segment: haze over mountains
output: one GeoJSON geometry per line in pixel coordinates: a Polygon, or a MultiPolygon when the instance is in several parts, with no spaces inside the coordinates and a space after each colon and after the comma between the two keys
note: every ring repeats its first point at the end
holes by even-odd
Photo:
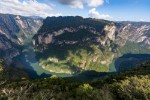
{"type": "Polygon", "coordinates": [[[26,71],[31,77],[33,72],[41,75],[42,73],[49,74],[59,73],[60,75],[65,74],[69,75],[70,74],[76,75],[85,71],[108,72],[121,71],[126,70],[131,67],[135,64],[139,64],[145,61],[150,59],[149,55],[150,51],[150,23],[138,22],[117,22],[102,20],[101,19],[83,18],[78,16],[74,17],[73,16],[67,17],[48,17],[44,19],[36,17],[26,17],[8,14],[0,14],[0,47],[0,56],[4,59],[5,63],[9,66],[13,63],[14,66],[21,69],[26,71]],[[145,54],[146,56],[141,55],[145,54]],[[126,56],[124,55],[129,54],[126,56]]]}

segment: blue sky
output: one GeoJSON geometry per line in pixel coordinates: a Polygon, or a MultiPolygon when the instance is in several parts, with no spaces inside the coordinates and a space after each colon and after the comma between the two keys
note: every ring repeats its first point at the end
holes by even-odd
{"type": "Polygon", "coordinates": [[[0,4],[1,10],[0,8],[0,13],[7,13],[20,15],[27,16],[34,16],[32,15],[45,17],[48,16],[77,16],[75,15],[86,17],[91,17],[101,19],[111,20],[120,21],[149,21],[150,23],[150,0],[0,0],[0,4]]]}

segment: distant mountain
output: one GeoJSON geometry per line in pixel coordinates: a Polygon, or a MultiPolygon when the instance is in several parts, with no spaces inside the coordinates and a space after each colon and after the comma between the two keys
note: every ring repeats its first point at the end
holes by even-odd
{"type": "Polygon", "coordinates": [[[44,19],[42,17],[38,16],[28,16],[29,18],[38,19],[44,19]]]}
{"type": "Polygon", "coordinates": [[[33,19],[35,18],[33,18],[20,16],[18,15],[4,14],[0,14],[0,34],[4,34],[7,38],[12,40],[12,41],[20,44],[23,43],[24,40],[30,36],[34,34],[35,34],[42,24],[43,19],[41,18],[36,19],[38,18],[33,19]]]}
{"type": "Polygon", "coordinates": [[[130,21],[116,21],[116,23],[122,23],[131,24],[142,25],[146,24],[149,25],[150,23],[150,22],[138,21],[140,22],[130,21]]]}
{"type": "Polygon", "coordinates": [[[40,66],[45,69],[51,72],[66,73],[71,74],[89,70],[94,70],[100,72],[106,72],[110,71],[109,66],[112,63],[113,59],[117,58],[122,55],[129,53],[138,54],[149,54],[150,52],[150,25],[149,23],[137,22],[114,22],[110,21],[93,19],[89,18],[83,18],[78,16],[74,17],[69,16],[71,17],[48,17],[44,20],[43,25],[33,39],[33,43],[35,46],[37,53],[37,57],[39,61],[40,66]]]}

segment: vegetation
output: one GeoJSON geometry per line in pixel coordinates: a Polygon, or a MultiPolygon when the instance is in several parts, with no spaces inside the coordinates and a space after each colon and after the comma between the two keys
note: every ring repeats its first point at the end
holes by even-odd
{"type": "Polygon", "coordinates": [[[119,50],[121,54],[129,54],[127,53],[134,54],[150,54],[150,50],[143,46],[143,48],[140,44],[136,43],[127,41],[125,45],[126,46],[121,47],[119,50]]]}
{"type": "Polygon", "coordinates": [[[45,53],[39,53],[41,52],[36,53],[39,60],[39,65],[43,68],[51,72],[55,72],[66,73],[71,74],[81,72],[87,70],[94,70],[100,72],[108,72],[109,70],[108,66],[105,64],[110,62],[107,62],[113,58],[109,57],[113,55],[107,51],[103,51],[103,52],[95,45],[85,46],[87,45],[81,46],[76,45],[70,46],[65,46],[61,47],[59,46],[53,45],[49,47],[48,48],[48,49],[43,52],[45,53]],[[104,64],[100,64],[103,62],[100,62],[104,60],[104,64]],[[108,59],[109,60],[105,62],[106,59],[108,59]]]}
{"type": "Polygon", "coordinates": [[[116,56],[113,63],[110,67],[111,69],[113,68],[113,64],[114,64],[116,71],[125,71],[131,69],[136,65],[138,65],[144,62],[144,61],[148,61],[150,58],[150,50],[140,44],[132,42],[127,41],[125,45],[122,47],[118,48],[118,53],[117,51],[116,56]]]}
{"type": "Polygon", "coordinates": [[[3,79],[7,80],[22,79],[22,78],[25,79],[23,78],[28,79],[29,78],[27,73],[25,72],[26,71],[21,68],[18,68],[13,65],[15,64],[12,64],[9,66],[5,64],[3,59],[0,58],[0,80],[4,80],[3,79]]]}
{"type": "Polygon", "coordinates": [[[3,74],[4,68],[4,64],[2,59],[0,59],[0,79],[3,79],[3,76],[4,72],[3,74]]]}
{"type": "Polygon", "coordinates": [[[17,80],[7,81],[1,80],[0,85],[0,99],[5,100],[9,99],[14,100],[18,99],[19,100],[47,100],[51,99],[56,100],[92,100],[90,99],[99,100],[149,100],[150,98],[150,62],[147,62],[141,65],[141,66],[129,71],[122,73],[105,77],[103,79],[99,79],[94,81],[81,81],[70,78],[65,78],[65,79],[55,76],[51,76],[53,77],[43,79],[27,80],[17,80]]]}
{"type": "Polygon", "coordinates": [[[44,23],[42,27],[41,28],[38,33],[43,32],[53,32],[53,31],[68,27],[72,27],[76,28],[80,26],[81,25],[90,26],[94,27],[97,31],[101,32],[105,25],[109,24],[111,22],[104,20],[95,20],[91,18],[87,18],[85,19],[79,16],[74,17],[70,16],[66,17],[63,17],[59,16],[61,17],[48,17],[44,20],[43,24],[44,23]],[[99,23],[100,22],[102,23],[99,23]]]}

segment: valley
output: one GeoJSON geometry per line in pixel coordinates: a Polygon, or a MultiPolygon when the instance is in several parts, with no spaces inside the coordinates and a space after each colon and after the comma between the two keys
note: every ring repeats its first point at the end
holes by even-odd
{"type": "Polygon", "coordinates": [[[0,0],[0,100],[150,100],[150,12],[150,0],[0,0]]]}
{"type": "Polygon", "coordinates": [[[71,76],[71,75],[60,73],[61,74],[57,73],[51,72],[44,69],[40,66],[39,65],[38,61],[37,60],[36,55],[34,51],[34,47],[32,43],[32,38],[28,39],[27,39],[23,47],[22,54],[21,56],[17,58],[19,61],[23,61],[20,63],[23,63],[24,67],[27,71],[29,74],[29,75],[31,78],[48,77],[52,75],[56,75],[62,77],[60,76],[65,77],[71,76]]]}
{"type": "Polygon", "coordinates": [[[8,66],[12,63],[14,67],[25,71],[31,79],[37,78],[41,78],[48,77],[52,75],[63,77],[77,77],[82,75],[85,79],[93,75],[103,76],[103,73],[107,74],[112,73],[129,70],[130,69],[137,64],[140,64],[150,59],[149,54],[150,54],[149,43],[149,37],[150,23],[118,22],[114,22],[103,20],[97,20],[90,18],[83,18],[79,16],[73,17],[74,16],[66,17],[47,17],[43,22],[43,19],[31,18],[13,15],[1,15],[1,19],[3,23],[0,26],[1,34],[3,37],[1,35],[1,55],[5,62],[8,66]],[[7,21],[15,22],[13,28],[9,28],[7,21]],[[9,33],[10,29],[12,31],[10,35],[9,33]]]}

